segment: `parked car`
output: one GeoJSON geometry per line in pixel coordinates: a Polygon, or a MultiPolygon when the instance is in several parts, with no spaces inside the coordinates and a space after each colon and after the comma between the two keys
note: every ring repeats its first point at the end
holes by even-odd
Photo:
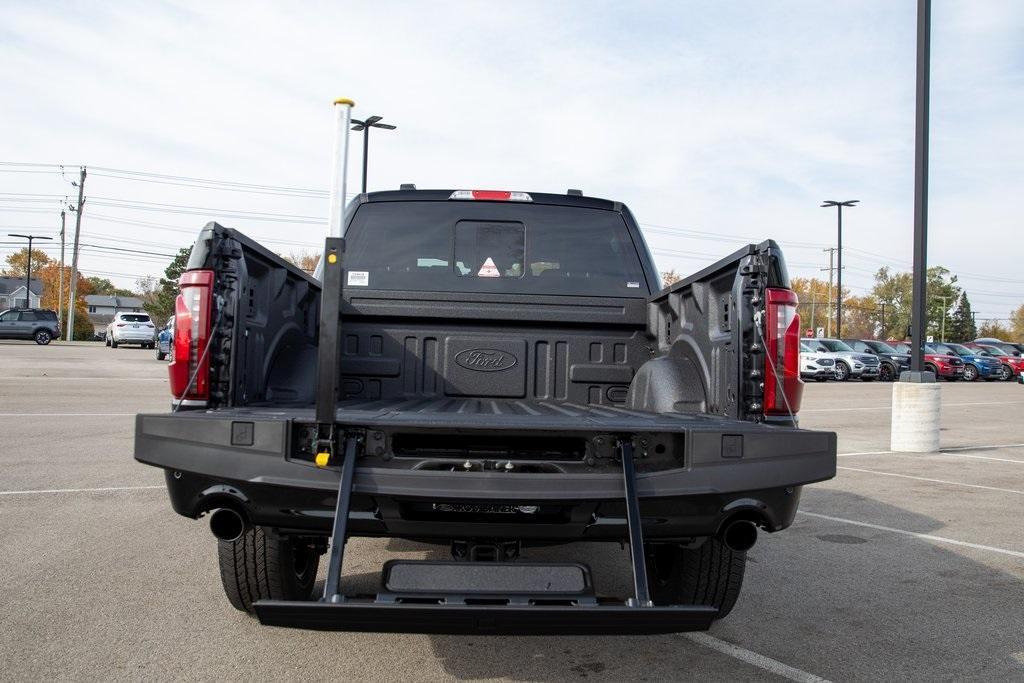
{"type": "Polygon", "coordinates": [[[864,381],[873,381],[879,377],[880,371],[880,359],[875,355],[857,352],[843,341],[838,339],[817,338],[806,340],[814,351],[827,354],[834,359],[836,365],[835,378],[840,381],[845,381],[851,378],[858,378],[864,381]]]}
{"type": "MultiPolygon", "coordinates": [[[[937,378],[941,378],[947,381],[957,381],[964,377],[964,361],[956,355],[936,354],[929,351],[926,344],[924,357],[925,365],[925,370],[933,372],[937,378]]],[[[912,350],[909,344],[904,342],[892,345],[898,352],[911,354],[912,350]]]]}
{"type": "Polygon", "coordinates": [[[1024,371],[1024,359],[1019,352],[1011,345],[1002,341],[998,344],[983,344],[975,342],[971,342],[964,345],[969,348],[983,350],[1000,361],[1002,368],[1002,373],[1000,378],[1005,381],[1021,376],[1024,371]]]}
{"type": "Polygon", "coordinates": [[[123,344],[138,344],[143,348],[155,348],[155,328],[148,314],[142,313],[136,313],[120,312],[115,314],[113,320],[108,324],[105,341],[107,346],[115,348],[123,344]]]}
{"type": "Polygon", "coordinates": [[[156,356],[157,360],[164,360],[168,358],[173,362],[173,345],[175,316],[171,316],[157,335],[156,347],[156,356]]]}
{"type": "Polygon", "coordinates": [[[820,382],[835,378],[835,359],[828,353],[817,351],[810,341],[801,339],[800,362],[800,374],[802,379],[813,379],[820,382]]]}
{"type": "Polygon", "coordinates": [[[137,415],[135,459],[165,469],[170,500],[177,513],[195,519],[208,515],[217,542],[221,581],[230,604],[270,625],[351,630],[445,633],[666,633],[707,628],[733,609],[757,526],[780,532],[795,519],[802,485],[835,477],[836,434],[797,428],[803,386],[798,367],[800,322],[780,247],[770,240],[747,246],[665,289],[634,217],[622,203],[584,196],[471,190],[405,190],[362,194],[347,207],[344,238],[327,238],[320,281],[235,230],[211,223],[201,232],[180,281],[175,361],[167,366],[177,412],[137,415]],[[522,545],[628,540],[633,553],[622,555],[634,580],[629,598],[593,595],[589,569],[578,563],[515,563],[522,545]],[[344,543],[349,536],[420,538],[449,545],[455,561],[392,560],[382,567],[380,597],[365,600],[342,593],[345,563],[362,548],[344,543]],[[330,548],[322,600],[311,599],[320,558],[330,548]]]}
{"type": "Polygon", "coordinates": [[[967,347],[961,344],[947,343],[939,343],[935,344],[926,344],[926,349],[933,353],[957,356],[964,362],[963,380],[968,381],[974,381],[980,378],[989,381],[1000,379],[1003,372],[1003,364],[998,358],[981,349],[967,347]]]}
{"type": "Polygon", "coordinates": [[[56,313],[52,310],[42,309],[21,308],[5,310],[0,314],[0,339],[31,339],[40,345],[48,345],[53,338],[59,338],[60,334],[56,313]]]}
{"type": "Polygon", "coordinates": [[[876,355],[880,359],[879,379],[883,381],[894,381],[898,379],[901,372],[910,368],[910,355],[900,353],[883,341],[866,339],[842,339],[856,351],[876,355]]]}

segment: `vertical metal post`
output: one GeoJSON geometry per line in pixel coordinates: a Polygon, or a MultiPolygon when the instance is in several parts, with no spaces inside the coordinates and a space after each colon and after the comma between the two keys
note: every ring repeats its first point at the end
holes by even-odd
{"type": "Polygon", "coordinates": [[[885,315],[886,303],[882,302],[881,305],[881,327],[880,334],[884,337],[886,337],[886,327],[885,322],[886,318],[885,315]]]}
{"type": "Polygon", "coordinates": [[[912,347],[911,370],[916,373],[924,371],[924,350],[927,303],[927,227],[929,140],[930,43],[931,0],[917,0],[917,41],[915,167],[913,271],[912,298],[912,347]]]}
{"type": "Polygon", "coordinates": [[[368,140],[371,126],[368,125],[363,128],[363,147],[362,170],[362,193],[366,194],[367,190],[368,151],[368,140]]]}
{"type": "Polygon", "coordinates": [[[350,122],[351,122],[351,110],[355,103],[351,99],[339,98],[334,101],[336,131],[333,151],[329,214],[328,219],[328,235],[332,237],[343,237],[344,212],[347,190],[347,166],[350,122]]]}
{"type": "Polygon", "coordinates": [[[629,542],[634,584],[635,599],[629,604],[633,606],[643,607],[651,605],[644,556],[642,521],[636,489],[636,477],[632,441],[627,437],[621,437],[620,442],[620,452],[622,461],[629,542]]]}
{"type": "Polygon", "coordinates": [[[836,338],[842,338],[842,240],[842,203],[838,207],[838,233],[837,256],[837,294],[836,301],[837,305],[836,312],[836,338]]]}
{"type": "Polygon", "coordinates": [[[33,236],[27,236],[28,243],[28,247],[26,269],[26,301],[25,308],[32,308],[31,301],[31,291],[30,287],[31,279],[32,251],[32,246],[33,236]]]}
{"type": "Polygon", "coordinates": [[[58,339],[59,337],[59,331],[62,329],[64,304],[64,279],[65,257],[65,211],[62,207],[61,216],[61,227],[60,231],[61,249],[59,279],[59,285],[56,299],[57,303],[58,331],[58,339]]]}

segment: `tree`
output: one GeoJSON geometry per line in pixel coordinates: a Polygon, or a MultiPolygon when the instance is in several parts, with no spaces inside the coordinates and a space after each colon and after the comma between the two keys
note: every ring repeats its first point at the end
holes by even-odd
{"type": "Polygon", "coordinates": [[[673,269],[671,270],[662,272],[661,276],[663,283],[663,287],[668,287],[683,279],[683,276],[678,273],[673,269]]]}
{"type": "Polygon", "coordinates": [[[881,332],[881,324],[880,307],[872,295],[868,294],[860,297],[854,296],[844,299],[843,308],[843,326],[842,331],[843,337],[864,338],[875,338],[881,332]]]}
{"type": "MultiPolygon", "coordinates": [[[[7,256],[6,261],[7,265],[2,274],[8,277],[25,277],[28,258],[28,248],[26,247],[7,256]]],[[[32,270],[35,274],[40,268],[54,261],[42,251],[36,248],[32,249],[32,270]]]]}
{"type": "Polygon", "coordinates": [[[138,294],[131,290],[117,287],[108,279],[95,276],[91,276],[87,278],[92,286],[93,293],[101,295],[127,297],[133,297],[138,294]]]}
{"type": "Polygon", "coordinates": [[[181,248],[164,272],[164,277],[160,279],[158,284],[154,284],[153,278],[144,278],[138,281],[145,309],[154,320],[163,321],[173,315],[178,291],[178,281],[182,273],[187,269],[192,247],[181,248]]]}
{"type": "Polygon", "coordinates": [[[940,339],[943,331],[943,321],[945,321],[945,329],[948,333],[950,318],[950,307],[959,300],[962,290],[956,285],[958,276],[952,275],[949,270],[941,266],[934,266],[927,269],[927,318],[926,335],[932,335],[936,339],[940,339]]]}
{"type": "Polygon", "coordinates": [[[947,340],[958,343],[962,343],[974,340],[977,336],[977,327],[972,314],[971,305],[966,292],[962,292],[950,320],[947,324],[947,340]]]}
{"type": "Polygon", "coordinates": [[[987,320],[978,329],[978,336],[983,337],[994,338],[1002,340],[1008,340],[1013,334],[1011,330],[999,320],[987,320]]]}
{"type": "MultiPolygon", "coordinates": [[[[879,332],[883,338],[893,337],[897,339],[904,339],[910,326],[912,307],[912,289],[913,279],[911,273],[903,272],[893,272],[887,267],[882,267],[876,273],[874,286],[871,293],[880,308],[885,305],[885,329],[879,332]]],[[[959,298],[962,290],[957,285],[957,277],[941,265],[928,268],[926,280],[927,296],[927,311],[926,334],[939,338],[941,331],[944,310],[947,324],[947,339],[949,328],[949,309],[959,298]]]]}
{"type": "Polygon", "coordinates": [[[1024,343],[1024,303],[1011,313],[1010,320],[1012,338],[1009,340],[1019,343],[1024,343]]]}
{"type": "Polygon", "coordinates": [[[319,262],[321,256],[319,252],[302,250],[304,251],[292,252],[290,255],[282,257],[287,261],[298,267],[309,274],[313,274],[319,262]]]}
{"type": "MultiPolygon", "coordinates": [[[[834,285],[832,289],[831,306],[829,304],[829,285],[827,281],[814,278],[794,278],[791,283],[791,287],[797,295],[799,303],[798,308],[802,326],[807,329],[825,328],[827,333],[835,333],[835,318],[837,291],[834,285]]],[[[849,290],[844,288],[844,302],[848,300],[850,296],[849,290]]],[[[849,312],[844,305],[844,329],[849,312]]]]}

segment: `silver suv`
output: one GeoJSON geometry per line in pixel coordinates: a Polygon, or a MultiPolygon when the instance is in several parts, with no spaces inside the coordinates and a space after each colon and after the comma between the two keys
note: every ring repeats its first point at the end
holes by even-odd
{"type": "Polygon", "coordinates": [[[859,378],[863,381],[873,381],[879,377],[880,367],[880,362],[877,356],[854,351],[849,345],[838,339],[816,338],[804,340],[812,350],[835,360],[835,378],[840,381],[845,381],[851,378],[859,378]]]}
{"type": "Polygon", "coordinates": [[[48,345],[52,339],[59,338],[60,334],[56,313],[50,310],[42,309],[9,309],[0,313],[0,339],[31,339],[40,345],[48,345]]]}

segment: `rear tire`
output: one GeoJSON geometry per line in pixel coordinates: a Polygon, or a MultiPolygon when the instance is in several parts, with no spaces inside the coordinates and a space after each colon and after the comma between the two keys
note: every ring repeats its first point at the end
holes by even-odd
{"type": "Polygon", "coordinates": [[[896,373],[895,366],[888,363],[882,363],[879,372],[879,380],[885,382],[893,382],[896,378],[896,373]]]}
{"type": "Polygon", "coordinates": [[[34,341],[39,345],[48,345],[52,339],[52,335],[50,331],[46,330],[37,330],[33,336],[34,341]]]}
{"type": "Polygon", "coordinates": [[[279,536],[272,528],[254,527],[248,530],[236,541],[218,541],[218,558],[222,582],[225,593],[232,606],[241,611],[253,613],[253,603],[262,599],[301,601],[310,599],[317,575],[320,553],[301,539],[294,537],[279,536]]]}
{"type": "Polygon", "coordinates": [[[645,555],[651,597],[655,605],[708,605],[718,609],[717,620],[726,617],[732,610],[740,594],[744,575],[747,553],[732,551],[719,538],[708,538],[699,548],[686,548],[678,544],[645,544],[645,555]]]}
{"type": "Polygon", "coordinates": [[[111,340],[109,337],[105,337],[104,339],[106,348],[111,346],[111,340]]]}
{"type": "Polygon", "coordinates": [[[111,348],[118,348],[119,344],[120,343],[113,339],[112,338],[110,344],[111,348]]]}

